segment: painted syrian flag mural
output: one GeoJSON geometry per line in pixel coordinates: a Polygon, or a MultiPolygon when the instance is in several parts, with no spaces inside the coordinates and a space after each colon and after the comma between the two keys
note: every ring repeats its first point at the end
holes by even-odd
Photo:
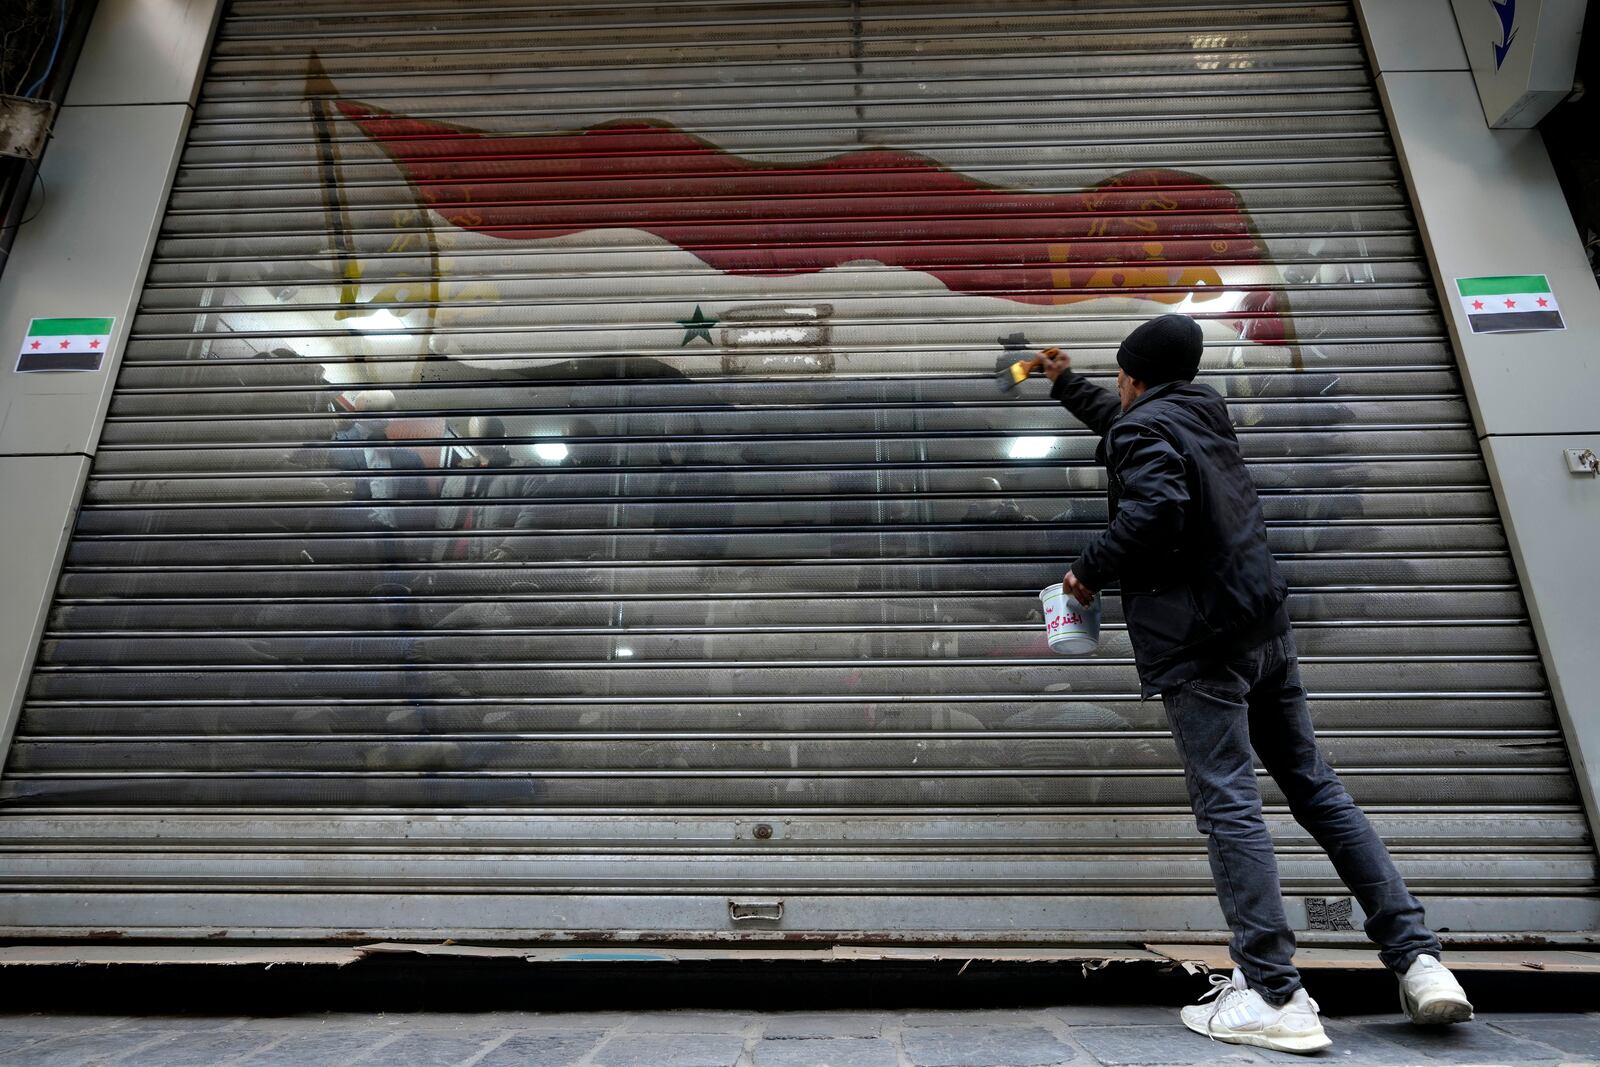
{"type": "MultiPolygon", "coordinates": [[[[881,347],[888,329],[900,345],[998,353],[1001,335],[1037,346],[1070,342],[1061,314],[1088,304],[1092,317],[1128,320],[1103,323],[1095,343],[1112,344],[1139,318],[1176,310],[1199,318],[1213,343],[1269,346],[1277,360],[1298,360],[1282,303],[1281,280],[1235,191],[1195,174],[1156,167],[1123,171],[1077,191],[1031,191],[984,182],[914,150],[867,148],[779,160],[749,158],[659,117],[612,120],[568,131],[504,134],[398,113],[343,97],[314,71],[312,112],[329,180],[325,205],[344,283],[338,319],[363,332],[368,345],[426,332],[432,353],[487,366],[599,351],[654,355],[773,346],[841,353],[839,369],[848,369],[850,351],[881,347]],[[403,260],[368,254],[350,210],[337,156],[349,123],[398,168],[431,223],[424,238],[441,273],[427,281],[387,274],[403,260]],[[485,246],[461,243],[473,235],[495,246],[535,253],[537,282],[479,284],[492,298],[517,300],[520,333],[515,345],[474,333],[473,303],[444,297],[450,258],[485,246]],[[608,285],[618,292],[620,272],[638,278],[638,294],[613,297],[604,323],[573,323],[569,315],[608,285]]],[[[833,354],[795,369],[835,369],[833,354]]]]}
{"type": "Polygon", "coordinates": [[[1458,278],[1455,283],[1463,309],[1467,315],[1473,333],[1560,330],[1566,328],[1546,276],[1539,275],[1458,278]]]}

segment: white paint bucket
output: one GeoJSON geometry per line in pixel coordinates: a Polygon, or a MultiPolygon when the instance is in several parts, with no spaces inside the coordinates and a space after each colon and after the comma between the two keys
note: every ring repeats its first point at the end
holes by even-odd
{"type": "Polygon", "coordinates": [[[1054,652],[1071,655],[1080,655],[1093,652],[1098,648],[1101,613],[1099,598],[1086,607],[1065,593],[1063,585],[1058,583],[1041,591],[1040,596],[1043,605],[1044,621],[1049,644],[1054,652]]]}

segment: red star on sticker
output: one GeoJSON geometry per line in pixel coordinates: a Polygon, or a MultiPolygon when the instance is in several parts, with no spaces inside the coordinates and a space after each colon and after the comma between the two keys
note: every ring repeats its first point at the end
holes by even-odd
{"type": "Polygon", "coordinates": [[[42,342],[36,340],[31,343],[31,349],[36,350],[41,349],[42,342]]]}
{"type": "Polygon", "coordinates": [[[62,349],[66,349],[70,347],[70,340],[62,340],[58,346],[62,349]]]}
{"type": "Polygon", "coordinates": [[[1481,300],[1475,300],[1472,305],[1475,310],[1480,310],[1485,306],[1481,300]]]}
{"type": "Polygon", "coordinates": [[[1515,307],[1515,301],[1508,299],[1504,301],[1506,308],[1511,308],[1515,307]]]}
{"type": "Polygon", "coordinates": [[[101,343],[97,339],[90,341],[88,346],[92,349],[97,349],[101,343]]]}
{"type": "Polygon", "coordinates": [[[1540,298],[1536,301],[1539,307],[1548,307],[1548,300],[1545,298],[1540,298]]]}

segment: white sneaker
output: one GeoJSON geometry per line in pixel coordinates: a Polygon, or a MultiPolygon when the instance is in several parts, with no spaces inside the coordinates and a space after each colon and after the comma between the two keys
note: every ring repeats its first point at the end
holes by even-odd
{"type": "Polygon", "coordinates": [[[1414,1023],[1422,1025],[1446,1024],[1469,1021],[1473,1018],[1473,1008],[1456,978],[1438,959],[1430,955],[1420,955],[1399,979],[1400,1000],[1403,1012],[1414,1023]]]}
{"type": "Polygon", "coordinates": [[[1311,1053],[1327,1048],[1332,1044],[1320,1023],[1317,1004],[1300,988],[1283,1007],[1272,1007],[1256,991],[1249,988],[1241,972],[1235,968],[1231,979],[1220,975],[1211,976],[1212,990],[1203,996],[1200,1003],[1181,1009],[1182,1020],[1189,1029],[1218,1041],[1293,1053],[1311,1053]],[[1214,997],[1215,1001],[1209,1005],[1204,1002],[1214,997]]]}

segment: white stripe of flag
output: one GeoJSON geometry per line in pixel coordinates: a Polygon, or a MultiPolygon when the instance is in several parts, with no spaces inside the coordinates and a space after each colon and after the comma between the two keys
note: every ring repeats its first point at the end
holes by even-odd
{"type": "Polygon", "coordinates": [[[1551,311],[1560,311],[1553,293],[1524,292],[1508,294],[1463,296],[1461,302],[1464,310],[1469,314],[1500,314],[1551,311]]]}

